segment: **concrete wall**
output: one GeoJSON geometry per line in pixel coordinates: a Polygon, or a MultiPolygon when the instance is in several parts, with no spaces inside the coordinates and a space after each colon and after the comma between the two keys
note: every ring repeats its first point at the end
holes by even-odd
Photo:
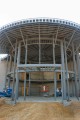
{"type": "MultiPolygon", "coordinates": [[[[47,80],[53,80],[54,78],[54,73],[52,72],[32,72],[30,75],[30,79],[33,80],[44,80],[42,79],[47,80]]],[[[20,73],[20,80],[24,80],[25,78],[24,79],[25,73],[20,73]]],[[[59,75],[62,74],[58,72],[57,74],[56,72],[56,76],[57,80],[60,80],[59,75]]],[[[28,74],[27,72],[26,76],[28,74]]]]}
{"type": "MultiPolygon", "coordinates": [[[[32,96],[38,95],[39,96],[40,95],[41,97],[43,93],[42,92],[42,87],[44,86],[48,86],[49,91],[49,95],[53,95],[54,93],[54,83],[31,83],[30,87],[31,91],[30,91],[32,96]]],[[[19,95],[23,96],[24,94],[24,82],[19,82],[19,95]]],[[[27,81],[26,88],[26,92],[28,96],[29,89],[29,85],[27,81]]],[[[61,83],[59,82],[57,82],[57,88],[61,88],[61,83]]]]}
{"type": "Polygon", "coordinates": [[[0,90],[3,90],[5,84],[5,80],[6,68],[6,61],[0,61],[0,90]]]}

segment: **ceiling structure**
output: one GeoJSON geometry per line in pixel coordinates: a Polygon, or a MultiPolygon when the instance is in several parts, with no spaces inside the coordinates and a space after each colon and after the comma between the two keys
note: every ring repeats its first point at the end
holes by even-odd
{"type": "MultiPolygon", "coordinates": [[[[51,60],[52,62],[52,52],[51,52],[53,48],[53,40],[55,44],[55,50],[56,60],[58,64],[60,60],[60,42],[61,40],[65,40],[67,44],[67,52],[68,56],[71,56],[72,52],[71,44],[73,40],[75,46],[79,47],[80,41],[80,25],[77,24],[69,21],[57,19],[43,18],[36,18],[38,19],[33,19],[23,20],[16,22],[10,24],[2,27],[1,29],[0,27],[0,52],[1,54],[5,53],[6,54],[10,54],[11,51],[14,51],[15,47],[16,40],[17,42],[17,43],[22,41],[22,46],[21,50],[23,54],[21,54],[22,59],[24,57],[23,55],[25,52],[25,47],[24,47],[27,40],[28,50],[28,58],[32,60],[34,64],[34,61],[36,61],[36,64],[39,58],[39,44],[41,44],[41,54],[43,64],[45,61],[46,60],[50,62],[51,60]]],[[[76,49],[75,50],[76,52],[76,49]]]]}

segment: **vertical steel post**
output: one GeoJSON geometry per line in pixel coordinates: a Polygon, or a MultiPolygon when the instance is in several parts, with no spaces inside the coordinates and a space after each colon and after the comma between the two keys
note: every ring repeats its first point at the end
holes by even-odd
{"type": "Polygon", "coordinates": [[[78,93],[77,86],[78,88],[77,82],[77,78],[76,74],[77,76],[76,69],[76,64],[75,55],[74,48],[74,44],[72,42],[72,46],[73,56],[73,63],[74,69],[74,73],[75,85],[75,94],[78,100],[78,93]]]}
{"type": "Polygon", "coordinates": [[[41,48],[40,37],[40,25],[39,27],[39,65],[41,62],[41,48]]]}
{"type": "Polygon", "coordinates": [[[9,72],[11,72],[12,62],[12,55],[10,55],[10,61],[9,68],[9,72]]]}
{"type": "MultiPolygon", "coordinates": [[[[24,101],[26,98],[26,69],[25,67],[25,72],[24,85],[24,101]]],[[[27,41],[26,41],[25,54],[25,64],[27,64],[27,41]]]]}
{"type": "MultiPolygon", "coordinates": [[[[57,69],[54,69],[54,87],[55,99],[56,101],[56,85],[57,87],[56,82],[56,74],[55,70],[57,69]]],[[[55,64],[55,44],[53,39],[53,64],[55,64]]]]}
{"type": "MultiPolygon", "coordinates": [[[[74,81],[74,77],[73,79],[74,74],[73,72],[72,77],[72,84],[71,82],[72,86],[72,96],[75,96],[75,92],[74,81]]],[[[72,71],[74,71],[74,66],[72,64],[72,71]]],[[[73,56],[72,55],[72,57],[73,57],[73,56]]],[[[72,63],[72,60],[71,61],[72,63]]]]}
{"type": "Polygon", "coordinates": [[[65,69],[64,58],[64,54],[63,41],[61,41],[61,58],[62,70],[62,82],[61,80],[63,88],[63,89],[62,93],[63,91],[62,95],[63,93],[63,99],[66,99],[66,90],[65,77],[65,69]]]}
{"type": "Polygon", "coordinates": [[[75,96],[75,92],[74,85],[74,81],[73,78],[71,83],[72,85],[72,96],[75,96]]]}
{"type": "Polygon", "coordinates": [[[4,87],[6,90],[6,84],[7,78],[8,66],[8,61],[9,57],[8,59],[9,56],[7,56],[6,68],[5,80],[4,87]]]}
{"type": "Polygon", "coordinates": [[[29,74],[29,97],[30,95],[30,89],[31,85],[30,76],[30,71],[29,74]]]}
{"type": "Polygon", "coordinates": [[[79,50],[77,50],[77,62],[78,74],[78,79],[79,81],[78,84],[79,82],[78,87],[78,96],[80,96],[80,61],[79,54],[79,50]]]}
{"type": "Polygon", "coordinates": [[[15,92],[15,99],[18,99],[18,95],[19,83],[19,77],[18,72],[18,68],[16,68],[16,79],[15,92]]]}
{"type": "Polygon", "coordinates": [[[26,98],[26,69],[25,71],[24,82],[24,101],[26,98]]]}
{"type": "Polygon", "coordinates": [[[14,92],[15,80],[15,73],[16,67],[16,63],[17,51],[17,43],[16,41],[15,47],[15,51],[14,51],[15,53],[14,58],[14,62],[13,73],[13,77],[12,90],[12,100],[14,100],[14,92]]]}
{"type": "Polygon", "coordinates": [[[61,86],[62,98],[62,104],[63,102],[63,98],[64,100],[63,95],[63,79],[62,68],[62,64],[61,67],[61,86]]]}
{"type": "Polygon", "coordinates": [[[10,88],[10,78],[8,78],[8,88],[10,88]]]}
{"type": "MultiPolygon", "coordinates": [[[[16,99],[18,99],[19,86],[19,75],[18,66],[16,69],[16,80],[15,93],[15,102],[16,104],[16,99]]],[[[18,48],[17,63],[17,67],[18,65],[19,63],[20,65],[20,57],[21,47],[21,43],[19,43],[18,48]]]]}
{"type": "Polygon", "coordinates": [[[65,49],[64,47],[65,51],[65,62],[66,74],[66,78],[67,86],[66,93],[67,91],[68,101],[69,99],[69,86],[68,73],[68,68],[67,59],[67,55],[66,46],[66,42],[64,42],[64,45],[65,49]]]}

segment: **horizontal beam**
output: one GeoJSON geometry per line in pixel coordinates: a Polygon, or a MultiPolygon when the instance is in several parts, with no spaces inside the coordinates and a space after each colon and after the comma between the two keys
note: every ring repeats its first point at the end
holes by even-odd
{"type": "MultiPolygon", "coordinates": [[[[42,71],[37,71],[31,70],[27,70],[26,71],[27,72],[55,72],[53,71],[54,70],[50,70],[48,71],[49,70],[44,71],[46,70],[42,71]]],[[[24,70],[18,70],[19,73],[24,73],[25,71],[26,70],[24,70]]],[[[68,73],[74,74],[74,71],[68,71],[68,73]]],[[[7,75],[9,75],[13,74],[13,70],[12,72],[7,73],[7,75]]],[[[57,70],[55,71],[57,73],[58,72],[62,72],[62,70],[57,70]]],[[[16,71],[15,72],[16,74],[16,71]]],[[[66,72],[66,71],[65,70],[65,72],[66,72]]]]}
{"type": "Polygon", "coordinates": [[[18,64],[17,68],[18,66],[19,68],[22,67],[61,67],[61,64],[18,64]]]}

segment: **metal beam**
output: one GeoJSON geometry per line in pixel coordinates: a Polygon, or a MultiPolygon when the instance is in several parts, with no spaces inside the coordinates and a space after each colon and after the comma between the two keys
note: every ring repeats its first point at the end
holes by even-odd
{"type": "MultiPolygon", "coordinates": [[[[19,85],[19,79],[18,66],[16,69],[16,82],[15,95],[15,104],[16,102],[16,101],[18,98],[19,85]]],[[[19,63],[20,65],[20,55],[21,47],[21,43],[18,44],[18,48],[17,61],[17,67],[19,63]]]]}
{"type": "Polygon", "coordinates": [[[19,43],[18,46],[18,51],[17,62],[17,67],[20,63],[20,59],[21,49],[21,43],[19,43]]]}
{"type": "Polygon", "coordinates": [[[80,43],[79,45],[75,51],[75,54],[77,52],[80,47],[80,43]]]}
{"type": "Polygon", "coordinates": [[[20,27],[20,31],[23,42],[25,47],[26,47],[25,44],[25,42],[23,34],[21,29],[20,27]]]}
{"type": "MultiPolygon", "coordinates": [[[[54,87],[55,99],[56,101],[56,72],[54,70],[54,87]]],[[[55,66],[55,44],[53,39],[53,63],[55,66]]]]}
{"type": "MultiPolygon", "coordinates": [[[[24,84],[24,101],[26,98],[26,71],[25,69],[25,73],[24,84]]],[[[25,65],[27,62],[27,42],[26,40],[26,44],[25,53],[25,65]]]]}
{"type": "Polygon", "coordinates": [[[13,50],[15,50],[13,45],[9,37],[5,31],[4,33],[7,39],[11,46],[12,46],[13,50]]]}
{"type": "Polygon", "coordinates": [[[61,67],[61,64],[18,64],[18,67],[61,67]]]}
{"type": "Polygon", "coordinates": [[[6,68],[5,80],[4,88],[6,89],[6,82],[7,78],[8,66],[8,57],[10,56],[7,56],[6,68]]]}
{"type": "Polygon", "coordinates": [[[71,42],[76,31],[74,30],[70,39],[66,48],[66,50],[67,50],[71,42]]]}
{"type": "Polygon", "coordinates": [[[9,70],[11,73],[12,61],[12,55],[10,55],[10,59],[9,70]]]}
{"type": "Polygon", "coordinates": [[[64,50],[65,54],[65,63],[66,73],[66,77],[67,85],[67,89],[68,99],[68,101],[70,96],[69,93],[69,86],[68,73],[68,68],[67,57],[66,44],[65,40],[64,42],[64,46],[65,52],[64,50]]]}
{"type": "Polygon", "coordinates": [[[77,82],[77,78],[76,74],[77,76],[76,69],[76,64],[75,55],[74,48],[74,44],[72,42],[72,46],[73,56],[73,60],[74,72],[75,84],[75,94],[77,98],[78,99],[79,99],[78,96],[78,88],[77,90],[78,86],[77,82]]]}
{"type": "Polygon", "coordinates": [[[64,99],[63,94],[63,88],[64,90],[63,83],[63,78],[62,69],[62,65],[61,67],[61,72],[60,70],[61,74],[61,86],[62,98],[62,104],[64,99]]]}
{"type": "Polygon", "coordinates": [[[24,82],[24,101],[26,98],[26,72],[25,70],[24,82]]]}
{"type": "Polygon", "coordinates": [[[41,62],[41,48],[40,37],[40,25],[38,29],[39,33],[39,65],[41,62]]]}
{"type": "Polygon", "coordinates": [[[59,26],[60,27],[59,25],[56,33],[55,42],[56,43],[59,30],[59,26]]]}
{"type": "Polygon", "coordinates": [[[15,91],[15,102],[16,104],[16,100],[18,99],[18,90],[19,84],[18,86],[19,82],[19,78],[18,73],[18,67],[16,70],[16,78],[15,91]]]}
{"type": "Polygon", "coordinates": [[[26,43],[25,52],[25,64],[27,64],[27,41],[26,39],[26,43]]]}
{"type": "Polygon", "coordinates": [[[78,97],[80,93],[80,59],[79,54],[79,50],[77,50],[77,62],[78,74],[78,80],[79,80],[78,84],[79,82],[78,87],[78,97]]]}
{"type": "Polygon", "coordinates": [[[16,63],[17,51],[17,42],[16,40],[15,49],[14,62],[13,73],[13,77],[12,90],[12,100],[14,100],[14,92],[15,80],[15,73],[16,67],[16,63]]]}
{"type": "Polygon", "coordinates": [[[10,78],[8,78],[8,88],[10,88],[10,78]]]}
{"type": "Polygon", "coordinates": [[[61,80],[62,84],[63,88],[62,86],[63,90],[62,93],[63,91],[63,99],[66,99],[66,90],[65,77],[65,70],[64,57],[64,52],[63,45],[63,41],[61,41],[61,57],[62,69],[62,82],[61,80]]]}
{"type": "Polygon", "coordinates": [[[29,95],[30,97],[30,92],[31,84],[30,75],[30,71],[29,74],[29,95]]]}

